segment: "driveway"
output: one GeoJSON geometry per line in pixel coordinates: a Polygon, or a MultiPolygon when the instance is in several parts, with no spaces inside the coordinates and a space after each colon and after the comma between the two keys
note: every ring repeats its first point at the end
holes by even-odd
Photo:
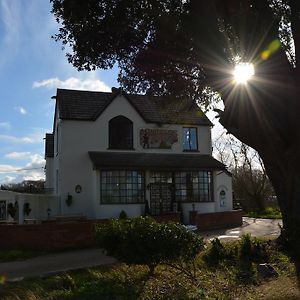
{"type": "Polygon", "coordinates": [[[278,227],[282,225],[282,220],[274,219],[260,219],[245,217],[243,217],[243,225],[239,227],[227,229],[214,230],[201,232],[205,240],[210,240],[215,238],[219,238],[221,240],[230,240],[239,239],[242,235],[246,234],[250,234],[257,237],[267,237],[274,238],[279,236],[280,232],[280,227],[278,227]]]}

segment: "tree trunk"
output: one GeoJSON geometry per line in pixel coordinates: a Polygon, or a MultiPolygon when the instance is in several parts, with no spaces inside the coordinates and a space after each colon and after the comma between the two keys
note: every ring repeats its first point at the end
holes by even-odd
{"type": "Polygon", "coordinates": [[[241,141],[253,148],[257,151],[263,160],[266,172],[274,188],[283,217],[283,226],[285,234],[291,246],[300,253],[300,242],[297,237],[300,237],[300,123],[299,119],[300,105],[300,80],[291,69],[283,64],[279,64],[283,59],[283,53],[276,54],[278,60],[272,61],[279,63],[272,70],[271,59],[268,65],[261,65],[262,70],[258,70],[257,80],[246,87],[235,87],[235,92],[223,93],[225,107],[224,112],[220,114],[220,122],[227,130],[241,141]]]}
{"type": "Polygon", "coordinates": [[[286,155],[283,157],[271,157],[263,158],[266,170],[277,196],[278,202],[282,213],[283,219],[283,224],[285,231],[292,235],[300,233],[300,161],[299,150],[295,151],[294,155],[286,155]],[[299,233],[295,232],[299,227],[299,233]]]}

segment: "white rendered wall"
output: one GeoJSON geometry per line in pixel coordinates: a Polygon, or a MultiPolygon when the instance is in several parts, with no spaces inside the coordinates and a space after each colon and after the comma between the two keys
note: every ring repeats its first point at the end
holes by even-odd
{"type": "Polygon", "coordinates": [[[50,157],[46,157],[46,168],[45,173],[46,177],[45,186],[46,189],[53,189],[53,191],[55,186],[54,183],[54,158],[50,157]]]}
{"type": "Polygon", "coordinates": [[[214,186],[215,212],[229,211],[233,209],[232,192],[232,178],[228,173],[220,171],[215,171],[213,176],[214,186]],[[224,191],[225,195],[222,196],[220,192],[224,191]]]}
{"type": "MultiPolygon", "coordinates": [[[[96,121],[81,121],[63,120],[58,124],[59,128],[59,151],[55,158],[54,169],[59,166],[59,187],[58,192],[61,196],[61,202],[62,214],[83,214],[91,218],[103,218],[107,216],[114,216],[118,215],[122,209],[127,210],[128,216],[134,216],[139,214],[144,209],[144,205],[100,205],[99,182],[99,177],[93,169],[93,166],[88,154],[89,151],[131,151],[129,150],[108,150],[108,125],[110,120],[115,117],[121,115],[125,116],[133,122],[133,141],[135,152],[160,153],[184,153],[183,148],[182,125],[164,125],[159,127],[155,124],[150,124],[146,123],[124,96],[118,96],[114,100],[102,113],[96,121]],[[143,149],[140,143],[139,131],[143,128],[151,128],[177,130],[178,136],[178,142],[172,145],[172,149],[143,149]],[[67,206],[65,202],[67,198],[68,194],[72,195],[72,206],[67,206]],[[82,192],[78,194],[75,191],[76,184],[82,186],[82,192]]],[[[200,126],[197,131],[198,133],[198,154],[211,154],[210,126],[200,126]]],[[[188,153],[185,155],[194,155],[194,153],[188,153]]],[[[55,150],[56,148],[56,136],[55,138],[55,150]]]]}
{"type": "Polygon", "coordinates": [[[182,203],[183,219],[183,220],[185,224],[189,224],[190,218],[190,212],[193,211],[193,210],[198,212],[199,213],[211,213],[215,212],[215,202],[205,202],[199,203],[201,202],[195,202],[193,207],[193,203],[182,203]]]}

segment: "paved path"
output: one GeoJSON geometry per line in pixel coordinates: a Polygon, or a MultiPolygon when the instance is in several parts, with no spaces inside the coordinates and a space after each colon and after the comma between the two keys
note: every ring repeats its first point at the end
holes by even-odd
{"type": "Polygon", "coordinates": [[[232,240],[240,238],[244,234],[250,234],[257,237],[277,237],[280,233],[280,229],[279,225],[282,225],[282,221],[277,219],[272,220],[270,219],[257,219],[253,218],[243,217],[243,225],[240,227],[210,231],[202,232],[204,238],[208,240],[218,237],[221,240],[232,240]]]}
{"type": "MultiPolygon", "coordinates": [[[[94,266],[116,263],[115,259],[104,255],[100,248],[93,248],[91,249],[84,249],[40,256],[22,261],[0,263],[0,275],[5,275],[8,281],[17,281],[24,278],[40,276],[47,276],[65,271],[91,267],[94,266]]],[[[217,237],[222,240],[227,240],[238,239],[242,234],[249,233],[253,236],[257,236],[274,237],[278,236],[280,232],[278,224],[282,224],[280,220],[259,219],[249,218],[243,218],[243,225],[240,227],[223,230],[209,231],[201,233],[205,239],[209,240],[217,237]]]]}
{"type": "Polygon", "coordinates": [[[116,260],[103,254],[101,249],[97,248],[90,249],[84,249],[52,254],[40,256],[22,261],[0,263],[0,275],[4,275],[8,281],[16,281],[21,280],[26,277],[47,276],[65,271],[78,269],[101,265],[111,264],[117,261],[116,260]]]}

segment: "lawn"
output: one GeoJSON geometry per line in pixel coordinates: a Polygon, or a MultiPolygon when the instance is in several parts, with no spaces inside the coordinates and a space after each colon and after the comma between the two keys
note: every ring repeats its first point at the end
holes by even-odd
{"type": "Polygon", "coordinates": [[[275,219],[282,219],[282,215],[279,209],[271,208],[273,207],[269,207],[264,210],[265,211],[259,212],[246,212],[245,211],[244,216],[255,218],[275,219]]]}
{"type": "Polygon", "coordinates": [[[160,265],[156,267],[154,274],[150,276],[148,267],[140,265],[128,266],[124,264],[116,264],[111,266],[99,267],[61,274],[43,279],[39,278],[27,280],[16,283],[3,283],[0,287],[0,299],[6,300],[17,299],[27,300],[46,299],[62,299],[76,299],[133,300],[138,299],[142,300],[151,299],[234,299],[300,299],[300,293],[297,286],[297,279],[294,266],[287,254],[280,250],[275,241],[264,241],[253,239],[249,242],[249,236],[240,241],[230,242],[222,244],[217,241],[206,245],[205,249],[196,258],[194,262],[187,265],[176,264],[172,266],[168,265],[160,265]],[[269,262],[278,272],[278,276],[267,278],[262,277],[257,271],[257,265],[263,262],[269,262]]]}
{"type": "Polygon", "coordinates": [[[50,252],[48,251],[44,251],[30,250],[26,250],[15,249],[11,250],[0,250],[0,263],[3,262],[14,261],[19,260],[23,260],[34,257],[47,254],[50,252]]]}

